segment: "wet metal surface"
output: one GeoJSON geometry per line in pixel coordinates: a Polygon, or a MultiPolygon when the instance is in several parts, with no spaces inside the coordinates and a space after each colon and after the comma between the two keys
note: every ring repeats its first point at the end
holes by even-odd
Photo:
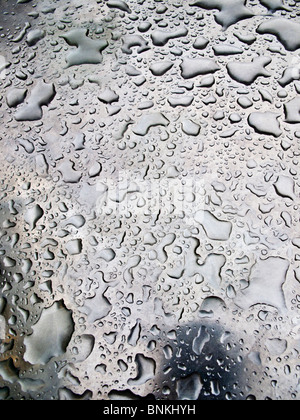
{"type": "Polygon", "coordinates": [[[1,149],[0,188],[0,399],[123,399],[192,400],[299,399],[300,303],[299,157],[300,121],[300,2],[279,0],[121,1],[1,0],[0,35],[0,145],[1,149]]]}

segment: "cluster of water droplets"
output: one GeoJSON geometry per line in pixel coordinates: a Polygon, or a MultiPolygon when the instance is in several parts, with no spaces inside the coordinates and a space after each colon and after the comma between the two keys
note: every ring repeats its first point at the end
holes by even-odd
{"type": "Polygon", "coordinates": [[[0,118],[1,122],[0,235],[0,399],[262,399],[299,398],[300,304],[299,158],[300,120],[299,2],[276,0],[123,1],[119,0],[68,1],[50,0],[20,0],[16,3],[4,0],[0,22],[0,118]]]}

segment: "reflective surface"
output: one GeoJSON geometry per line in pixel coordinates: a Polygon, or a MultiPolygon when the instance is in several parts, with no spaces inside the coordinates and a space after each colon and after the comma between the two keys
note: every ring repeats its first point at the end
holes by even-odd
{"type": "Polygon", "coordinates": [[[300,306],[299,151],[300,128],[299,3],[292,1],[268,0],[130,1],[109,1],[1,0],[0,41],[1,194],[0,249],[0,399],[191,399],[299,399],[300,306]]]}

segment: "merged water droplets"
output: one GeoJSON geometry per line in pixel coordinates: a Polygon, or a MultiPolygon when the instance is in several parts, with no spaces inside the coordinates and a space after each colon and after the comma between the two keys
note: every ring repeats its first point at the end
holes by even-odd
{"type": "Polygon", "coordinates": [[[196,2],[147,0],[90,2],[45,0],[35,2],[21,0],[3,5],[0,24],[0,114],[1,122],[0,241],[0,399],[163,399],[167,400],[228,399],[299,399],[299,345],[300,275],[299,190],[300,88],[298,3],[284,0],[201,0],[196,2]]]}

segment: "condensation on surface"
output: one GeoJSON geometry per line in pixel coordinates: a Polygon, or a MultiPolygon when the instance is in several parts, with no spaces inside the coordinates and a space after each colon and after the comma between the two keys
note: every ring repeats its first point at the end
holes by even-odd
{"type": "Polygon", "coordinates": [[[299,226],[300,56],[300,2],[289,0],[164,0],[93,0],[86,2],[75,0],[1,0],[0,37],[0,144],[1,148],[0,205],[0,399],[67,400],[104,399],[211,400],[296,399],[300,398],[300,233],[299,226]]]}

